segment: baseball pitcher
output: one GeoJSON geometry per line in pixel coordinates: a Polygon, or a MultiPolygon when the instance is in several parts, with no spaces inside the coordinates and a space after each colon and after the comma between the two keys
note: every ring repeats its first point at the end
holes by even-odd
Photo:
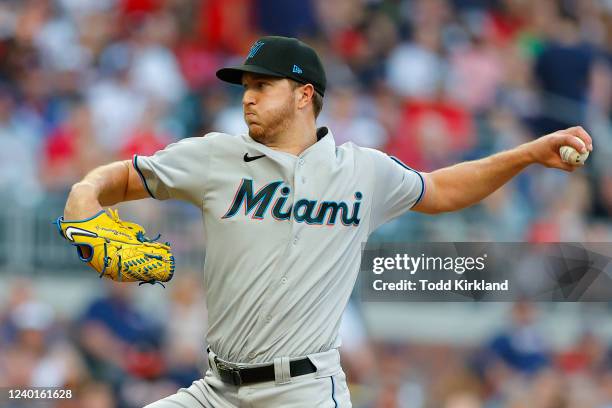
{"type": "Polygon", "coordinates": [[[567,145],[583,153],[592,150],[592,138],[580,127],[563,130],[480,160],[467,162],[429,173],[419,172],[377,150],[363,148],[350,143],[336,145],[331,129],[315,126],[326,89],[326,75],[316,51],[297,39],[271,36],[259,39],[252,47],[243,65],[217,71],[219,79],[244,87],[242,102],[248,134],[236,135],[213,133],[176,142],[151,156],[134,156],[132,161],[122,161],[96,168],[71,188],[63,216],[57,222],[61,235],[77,248],[78,255],[101,275],[112,279],[153,283],[170,280],[175,268],[170,244],[148,237],[140,225],[121,220],[116,212],[107,212],[102,208],[126,201],[151,197],[158,200],[176,199],[190,202],[202,210],[205,233],[209,237],[204,272],[209,317],[208,344],[209,371],[191,386],[148,406],[152,408],[233,407],[351,407],[350,397],[338,352],[341,342],[338,333],[340,320],[359,271],[361,245],[378,226],[410,210],[431,214],[460,210],[481,201],[532,163],[569,171],[578,167],[563,161],[558,150],[567,145]]]}

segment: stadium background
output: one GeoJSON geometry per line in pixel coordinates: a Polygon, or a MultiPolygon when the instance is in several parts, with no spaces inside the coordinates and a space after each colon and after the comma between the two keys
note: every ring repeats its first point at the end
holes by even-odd
{"type": "MultiPolygon", "coordinates": [[[[347,141],[388,151],[418,170],[428,171],[463,160],[482,157],[562,127],[581,124],[593,135],[595,150],[586,168],[572,174],[532,167],[481,204],[462,212],[433,217],[409,214],[379,229],[371,239],[383,241],[609,241],[612,236],[612,153],[611,100],[612,2],[608,0],[333,0],[1,0],[0,5],[0,317],[0,387],[55,386],[73,388],[80,398],[48,405],[62,407],[136,407],[169,394],[202,375],[206,319],[200,269],[204,258],[198,210],[176,203],[145,202],[120,206],[121,214],[163,234],[177,248],[178,274],[168,287],[116,285],[101,281],[75,259],[73,251],[60,239],[51,221],[61,214],[69,187],[95,165],[156,151],[172,141],[213,131],[243,132],[239,88],[227,87],[213,77],[217,67],[242,60],[252,41],[262,34],[298,36],[316,47],[326,65],[329,87],[319,124],[331,127],[339,144],[347,141]]],[[[343,320],[343,361],[356,407],[533,408],[603,408],[612,406],[612,311],[609,304],[449,303],[362,303],[356,295],[343,320]]]]}

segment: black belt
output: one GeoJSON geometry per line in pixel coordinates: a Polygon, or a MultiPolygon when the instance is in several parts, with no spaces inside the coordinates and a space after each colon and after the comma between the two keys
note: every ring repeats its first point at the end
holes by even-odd
{"type": "MultiPolygon", "coordinates": [[[[219,376],[223,382],[237,386],[275,380],[275,372],[273,364],[265,366],[246,368],[240,368],[228,365],[221,361],[215,356],[214,360],[219,376]]],[[[290,376],[295,377],[316,372],[316,367],[308,358],[298,360],[290,361],[290,376]]]]}

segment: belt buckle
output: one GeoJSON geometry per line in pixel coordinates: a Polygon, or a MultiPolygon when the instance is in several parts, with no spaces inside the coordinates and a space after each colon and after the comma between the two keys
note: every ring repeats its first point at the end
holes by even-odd
{"type": "Polygon", "coordinates": [[[232,385],[239,386],[243,383],[240,375],[240,371],[238,368],[227,365],[215,358],[215,361],[219,375],[224,382],[234,384],[232,385]]]}

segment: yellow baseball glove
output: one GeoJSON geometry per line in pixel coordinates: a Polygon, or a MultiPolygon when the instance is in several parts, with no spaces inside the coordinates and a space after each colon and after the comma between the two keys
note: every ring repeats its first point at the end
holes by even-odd
{"type": "Polygon", "coordinates": [[[119,217],[117,212],[109,208],[109,212],[102,211],[90,218],[78,221],[65,221],[61,216],[55,221],[61,236],[77,247],[77,253],[81,261],[85,262],[100,274],[100,279],[104,276],[116,281],[149,283],[166,282],[172,278],[175,268],[175,264],[169,243],[163,243],[156,242],[160,236],[154,239],[150,239],[145,236],[145,231],[140,225],[130,222],[122,221],[119,217]]]}

